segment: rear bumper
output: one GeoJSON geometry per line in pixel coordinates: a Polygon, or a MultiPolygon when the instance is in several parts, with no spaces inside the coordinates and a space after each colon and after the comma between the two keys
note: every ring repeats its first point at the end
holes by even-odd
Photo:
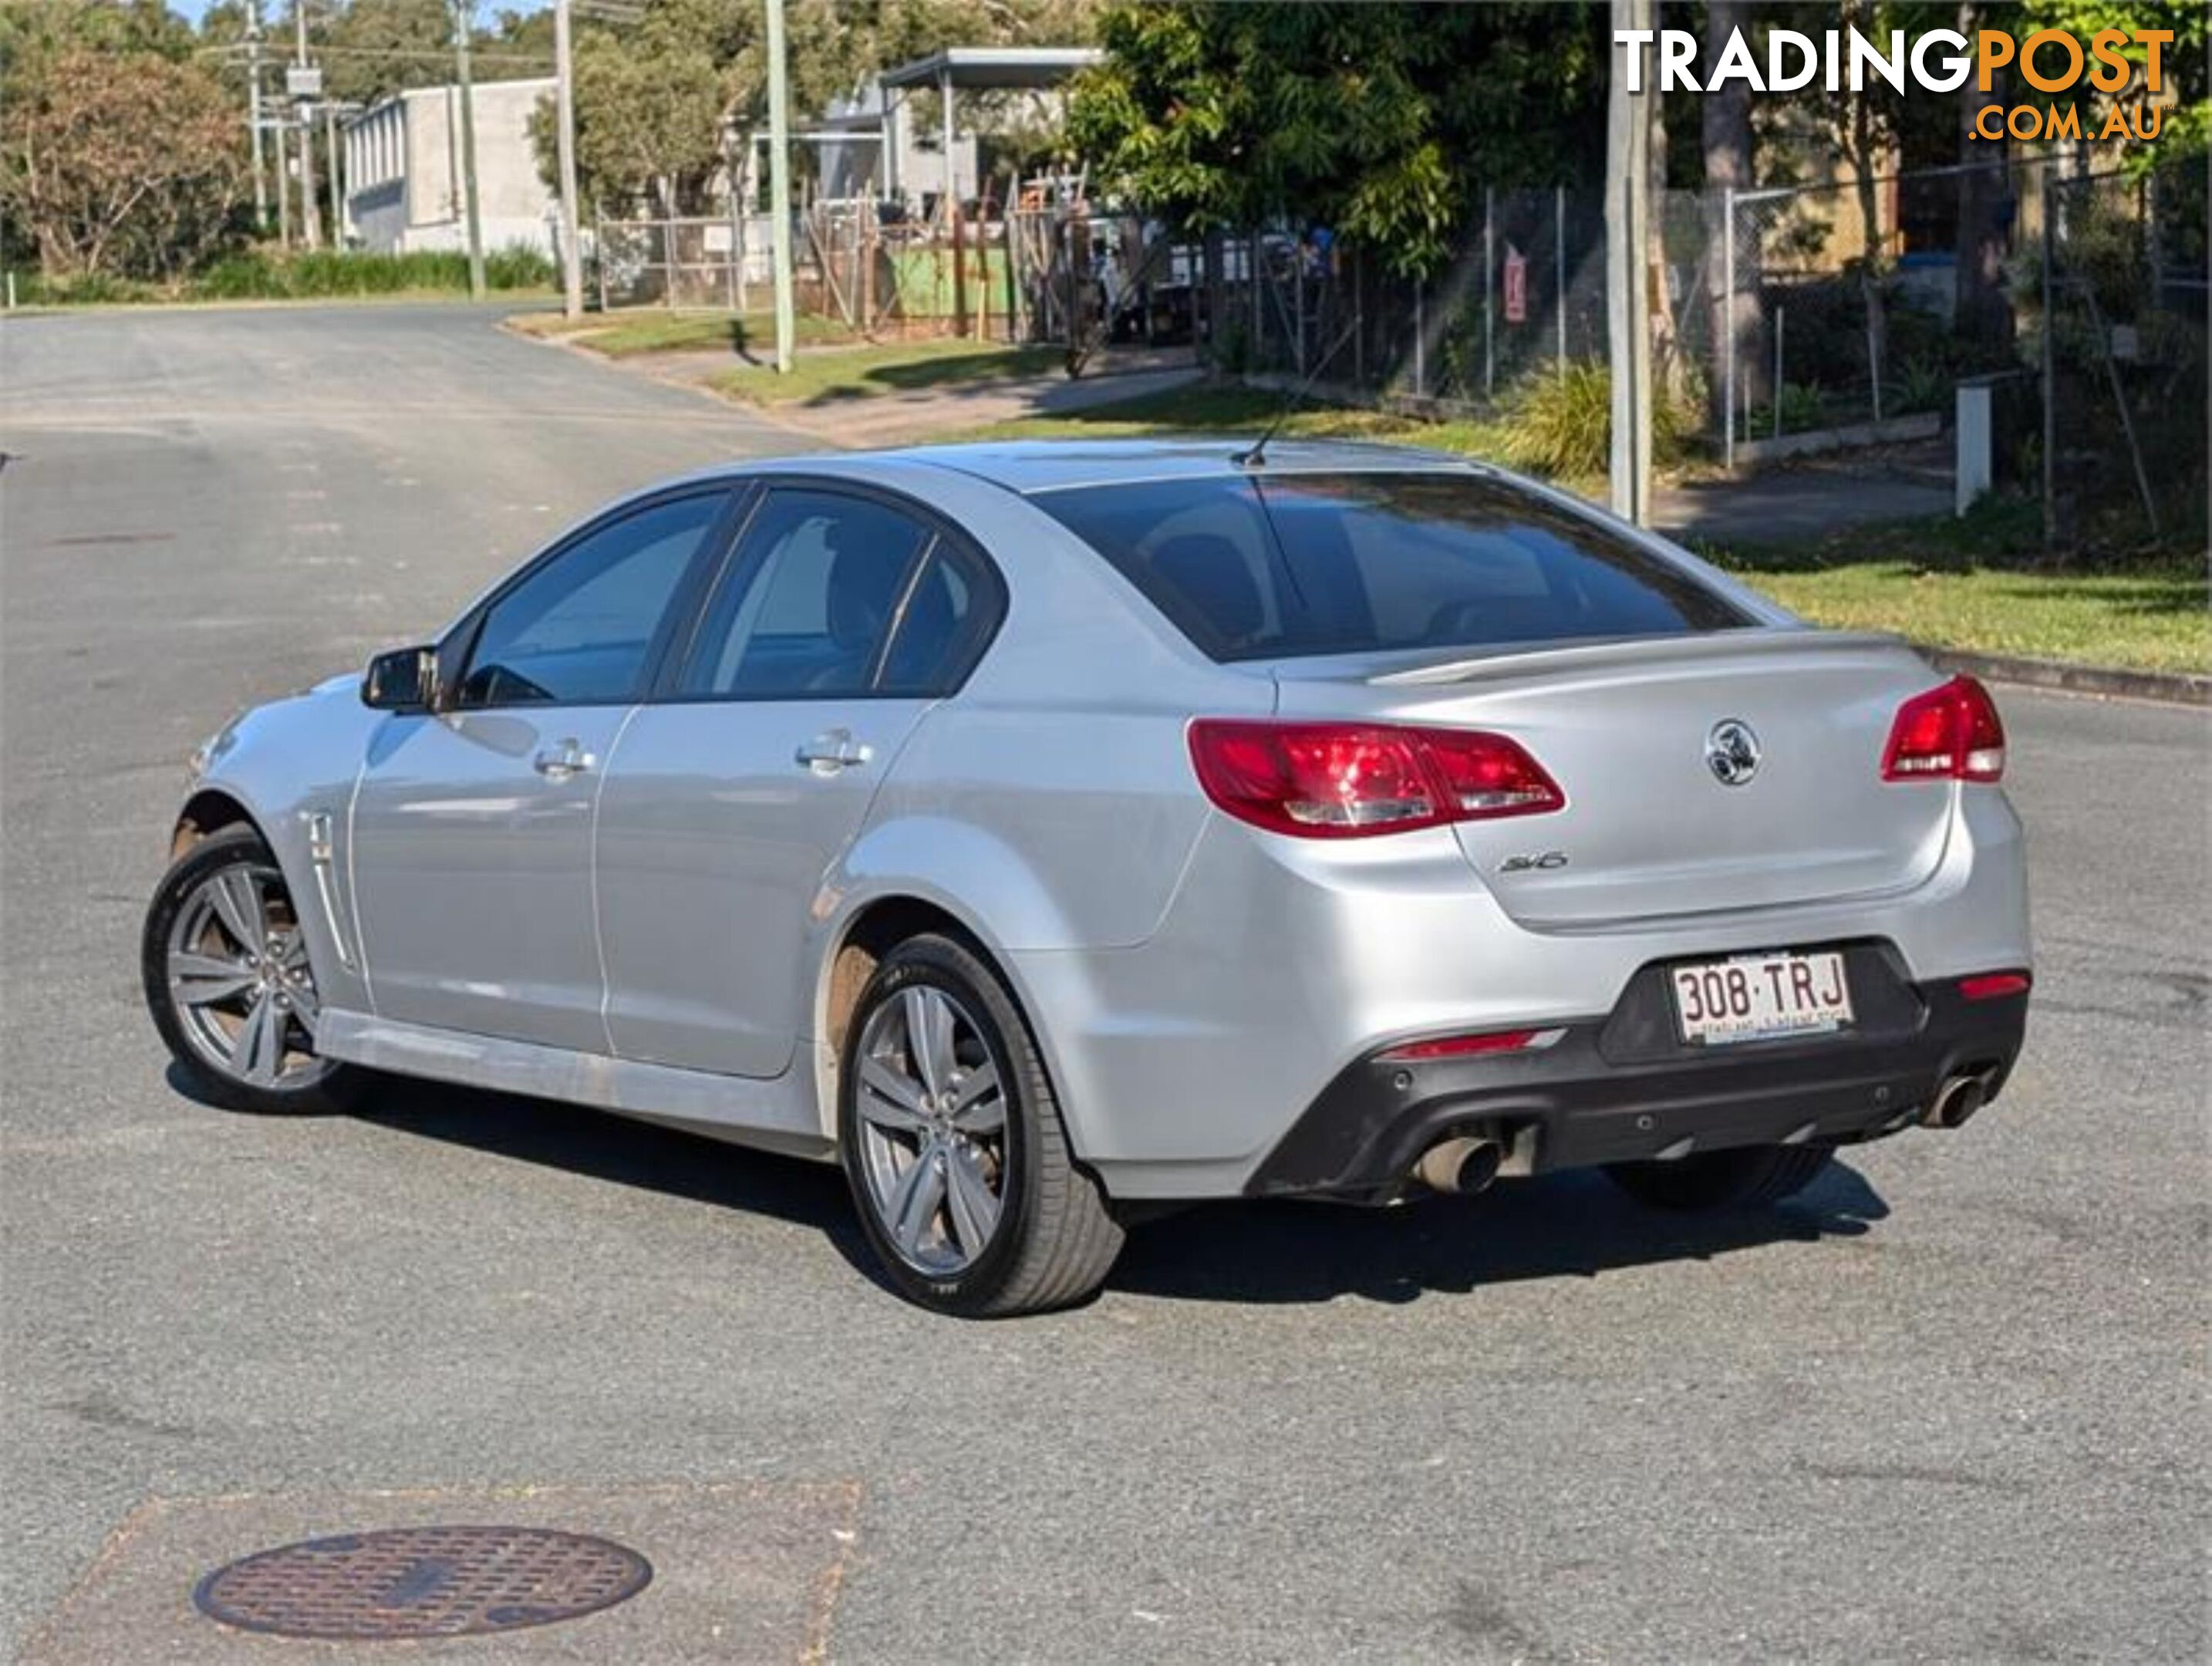
{"type": "Polygon", "coordinates": [[[1915,986],[1893,946],[1866,940],[1844,945],[1860,1021],[1850,1034],[1701,1049],[1676,1041],[1663,963],[1640,969],[1611,1015],[1566,1025],[1553,1045],[1517,1053],[1401,1063],[1369,1055],[1340,1071],[1262,1160],[1243,1188],[1249,1195],[1384,1196],[1403,1189],[1420,1153],[1443,1139],[1468,1134],[1498,1140],[1508,1152],[1503,1173],[1533,1173],[1769,1143],[1853,1144],[1918,1123],[1944,1083],[1963,1074],[1980,1078],[1988,1098],[2001,1090],[2023,1043],[2027,995],[1969,1002],[1949,980],[1915,986]]]}

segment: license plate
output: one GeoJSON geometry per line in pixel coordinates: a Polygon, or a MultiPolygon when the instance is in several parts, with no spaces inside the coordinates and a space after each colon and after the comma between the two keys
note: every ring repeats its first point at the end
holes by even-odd
{"type": "Polygon", "coordinates": [[[1713,1045],[1836,1031],[1850,1024],[1853,1016],[1843,955],[1834,952],[1759,955],[1676,967],[1671,972],[1680,1034],[1686,1044],[1713,1045]]]}

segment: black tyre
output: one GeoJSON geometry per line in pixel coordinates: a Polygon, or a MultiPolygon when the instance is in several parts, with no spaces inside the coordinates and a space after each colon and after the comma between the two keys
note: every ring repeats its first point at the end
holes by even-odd
{"type": "Polygon", "coordinates": [[[969,946],[945,936],[924,935],[899,945],[879,963],[862,991],[848,1025],[839,1069],[839,1135],[842,1161],[868,1241],[894,1286],[918,1304],[963,1316],[1000,1316],[1044,1310],[1079,1302],[1098,1289],[1124,1241],[1098,1184],[1073,1162],[1054,1095],[1026,1024],[1000,981],[969,946]]]}
{"type": "Polygon", "coordinates": [[[1609,1165],[1605,1172],[1626,1194],[1646,1207],[1676,1212],[1691,1212],[1760,1207],[1785,1200],[1814,1183],[1826,1170],[1833,1155],[1829,1146],[1753,1146],[1689,1156],[1670,1162],[1638,1162],[1609,1165]]]}
{"type": "Polygon", "coordinates": [[[201,1097],[230,1109],[266,1114],[324,1112],[344,1108],[356,1098],[363,1082],[357,1070],[314,1055],[313,1038],[321,1012],[306,945],[282,873],[258,832],[240,827],[216,834],[190,849],[165,875],[148,911],[142,941],[142,973],[147,1004],[162,1039],[201,1097]]]}

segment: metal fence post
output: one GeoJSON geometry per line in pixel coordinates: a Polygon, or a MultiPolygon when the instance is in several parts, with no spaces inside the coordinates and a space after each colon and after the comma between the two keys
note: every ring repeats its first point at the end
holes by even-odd
{"type": "Polygon", "coordinates": [[[1786,321],[1786,308],[1778,306],[1775,323],[1774,373],[1772,392],[1773,405],[1772,431],[1775,438],[1779,439],[1784,433],[1784,390],[1786,385],[1784,375],[1784,328],[1786,321]]]}
{"type": "Polygon", "coordinates": [[[2056,418],[2054,341],[2056,320],[2053,307],[2053,195],[2050,173],[2046,167],[2040,179],[2042,325],[2042,453],[2043,538],[2046,554],[2056,548],[2055,473],[2056,418]]]}
{"type": "Polygon", "coordinates": [[[1414,340],[1414,392],[1417,396],[1425,396],[1425,285],[1417,279],[1414,292],[1415,336],[1414,340]]]}
{"type": "Polygon", "coordinates": [[[608,297],[604,224],[596,200],[593,210],[593,264],[599,312],[603,315],[608,311],[608,297]]]}
{"type": "Polygon", "coordinates": [[[1564,185],[1555,186],[1555,305],[1556,372],[1560,381],[1565,378],[1567,357],[1567,304],[1568,289],[1565,222],[1565,192],[1564,185]]]}
{"type": "Polygon", "coordinates": [[[1494,187],[1485,185],[1484,244],[1485,349],[1484,382],[1486,400],[1494,399],[1494,321],[1495,302],[1494,212],[1494,187]]]}
{"type": "Polygon", "coordinates": [[[1731,472],[1735,465],[1735,434],[1736,386],[1735,204],[1735,191],[1732,185],[1723,188],[1723,392],[1722,408],[1723,421],[1723,467],[1731,472]]]}
{"type": "MultiPolygon", "coordinates": [[[[1365,339],[1364,305],[1364,252],[1356,247],[1352,256],[1353,295],[1352,344],[1354,353],[1354,385],[1363,387],[1366,385],[1365,339]]],[[[12,297],[12,274],[10,279],[12,297]]]]}
{"type": "Polygon", "coordinates": [[[733,176],[730,185],[730,309],[743,316],[745,310],[745,199],[733,176]]]}

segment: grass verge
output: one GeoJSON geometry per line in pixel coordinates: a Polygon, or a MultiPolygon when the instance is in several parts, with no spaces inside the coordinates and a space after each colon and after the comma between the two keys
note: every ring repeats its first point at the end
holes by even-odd
{"type": "MultiPolygon", "coordinates": [[[[20,292],[22,303],[61,306],[167,305],[201,302],[344,301],[368,298],[419,298],[434,295],[466,296],[470,292],[468,257],[449,250],[378,254],[363,251],[278,252],[256,246],[230,253],[189,277],[166,285],[103,274],[49,283],[34,277],[20,292]]],[[[546,255],[524,246],[488,252],[484,270],[489,289],[507,292],[538,292],[550,285],[556,274],[546,255]]]]}
{"type": "MultiPolygon", "coordinates": [[[[590,313],[572,320],[557,313],[526,313],[507,319],[508,327],[531,336],[568,339],[611,358],[620,359],[662,353],[722,350],[742,357],[772,356],[775,336],[774,317],[763,313],[669,311],[654,308],[605,313],[590,313]]],[[[848,339],[849,334],[840,323],[803,314],[795,319],[795,338],[801,345],[848,339]]]]}
{"type": "Polygon", "coordinates": [[[1839,628],[1891,630],[1924,642],[1961,650],[2160,672],[2212,673],[2212,602],[2203,557],[2179,549],[2145,554],[2123,569],[2056,569],[2039,564],[2039,508],[2033,502],[1995,500],[1963,520],[1945,517],[1857,525],[1809,544],[1782,546],[1701,546],[1699,551],[1809,620],[1839,628]]]}
{"type": "Polygon", "coordinates": [[[963,338],[933,338],[843,349],[827,348],[795,357],[791,374],[780,376],[770,365],[746,366],[710,376],[707,385],[724,394],[756,404],[817,403],[1045,374],[1062,363],[1061,351],[1054,348],[993,346],[963,338]]]}
{"type": "MultiPolygon", "coordinates": [[[[1006,420],[963,438],[1122,438],[1193,434],[1255,435],[1267,427],[1284,404],[1285,396],[1269,390],[1229,384],[1179,387],[1058,415],[1006,420]]],[[[1310,405],[1289,414],[1279,432],[1297,437],[1374,440],[1492,457],[1499,454],[1507,426],[1504,423],[1472,420],[1431,422],[1370,410],[1310,405]]]]}

